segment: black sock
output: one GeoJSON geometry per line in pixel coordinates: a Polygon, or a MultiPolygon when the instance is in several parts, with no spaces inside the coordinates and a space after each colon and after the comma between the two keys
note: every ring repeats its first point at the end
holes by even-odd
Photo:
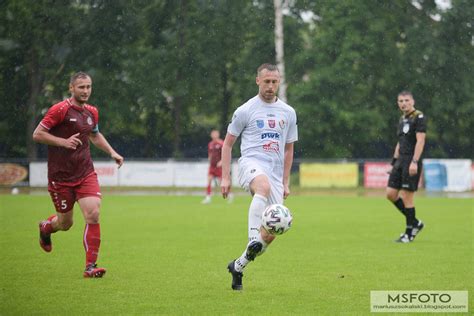
{"type": "Polygon", "coordinates": [[[406,223],[407,225],[405,234],[411,235],[413,227],[415,227],[418,223],[418,221],[415,216],[415,208],[413,207],[409,208],[406,208],[406,217],[407,219],[406,223]]]}
{"type": "Polygon", "coordinates": [[[411,208],[413,209],[413,221],[414,219],[413,223],[414,227],[418,226],[419,222],[419,221],[416,217],[416,212],[415,207],[411,208]]]}
{"type": "Polygon", "coordinates": [[[398,198],[398,200],[394,202],[393,203],[400,212],[406,217],[407,215],[406,211],[405,206],[402,199],[400,198],[398,198]]]}

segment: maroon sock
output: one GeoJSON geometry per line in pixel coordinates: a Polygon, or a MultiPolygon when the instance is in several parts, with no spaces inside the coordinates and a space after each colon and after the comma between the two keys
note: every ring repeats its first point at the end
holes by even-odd
{"type": "Polygon", "coordinates": [[[101,239],[100,238],[100,224],[99,223],[95,224],[86,224],[84,232],[83,242],[86,253],[86,266],[90,264],[95,264],[97,260],[101,239]]]}
{"type": "Polygon", "coordinates": [[[211,191],[212,193],[211,189],[211,185],[208,185],[207,188],[206,193],[207,191],[207,195],[211,195],[211,191]]]}
{"type": "Polygon", "coordinates": [[[47,218],[47,219],[42,225],[42,229],[41,227],[42,232],[47,234],[56,233],[54,232],[58,231],[53,228],[51,223],[52,221],[56,216],[55,214],[47,218]]]}

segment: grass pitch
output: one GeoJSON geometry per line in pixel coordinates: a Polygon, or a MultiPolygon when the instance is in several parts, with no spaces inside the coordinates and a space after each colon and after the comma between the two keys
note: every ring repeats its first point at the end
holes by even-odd
{"type": "Polygon", "coordinates": [[[102,241],[99,263],[109,270],[103,279],[83,279],[84,252],[82,242],[84,222],[77,205],[75,209],[75,224],[71,230],[53,235],[53,253],[43,253],[38,244],[38,222],[51,214],[52,206],[48,196],[0,195],[0,238],[2,275],[0,279],[0,315],[53,314],[57,315],[96,314],[166,314],[170,315],[185,314],[325,314],[370,314],[370,290],[469,290],[471,312],[473,307],[473,205],[470,199],[420,198],[416,200],[417,214],[426,224],[425,229],[413,244],[397,244],[392,241],[404,230],[404,219],[393,206],[381,197],[294,196],[286,202],[294,215],[293,227],[288,233],[278,238],[261,257],[247,267],[244,278],[244,292],[235,292],[230,289],[231,276],[226,269],[228,262],[243,253],[247,238],[247,213],[250,197],[237,197],[233,204],[228,204],[216,197],[211,205],[200,205],[200,197],[152,196],[104,196],[101,217],[102,241]]]}

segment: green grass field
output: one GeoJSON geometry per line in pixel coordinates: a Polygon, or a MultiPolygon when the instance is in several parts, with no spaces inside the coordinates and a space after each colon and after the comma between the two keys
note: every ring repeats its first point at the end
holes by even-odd
{"type": "Polygon", "coordinates": [[[247,237],[247,208],[251,197],[238,196],[232,205],[216,197],[211,205],[201,205],[199,196],[104,196],[102,208],[102,245],[98,262],[109,270],[103,279],[83,279],[84,250],[82,245],[83,221],[79,208],[75,209],[75,224],[70,231],[53,235],[53,253],[46,254],[39,248],[37,223],[51,213],[52,207],[48,196],[0,195],[0,217],[2,225],[0,232],[0,260],[3,270],[0,280],[0,315],[23,315],[40,314],[61,315],[92,314],[165,314],[169,315],[188,314],[289,314],[337,315],[370,314],[370,290],[468,290],[471,312],[473,308],[473,205],[471,199],[417,198],[418,215],[426,224],[426,228],[413,244],[399,244],[392,242],[403,229],[404,220],[397,210],[381,197],[293,196],[286,202],[294,215],[293,228],[274,242],[265,254],[246,267],[243,292],[235,292],[230,289],[231,277],[226,268],[229,261],[242,253],[247,237]]]}

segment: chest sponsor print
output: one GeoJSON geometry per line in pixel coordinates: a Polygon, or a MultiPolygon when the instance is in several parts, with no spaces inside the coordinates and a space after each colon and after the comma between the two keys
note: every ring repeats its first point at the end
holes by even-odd
{"type": "Polygon", "coordinates": [[[274,139],[279,140],[280,138],[280,134],[275,132],[265,132],[267,133],[262,133],[261,135],[261,139],[274,139]]]}
{"type": "Polygon", "coordinates": [[[278,153],[280,151],[279,148],[279,143],[276,141],[271,141],[263,145],[263,150],[267,152],[273,152],[278,153]]]}

